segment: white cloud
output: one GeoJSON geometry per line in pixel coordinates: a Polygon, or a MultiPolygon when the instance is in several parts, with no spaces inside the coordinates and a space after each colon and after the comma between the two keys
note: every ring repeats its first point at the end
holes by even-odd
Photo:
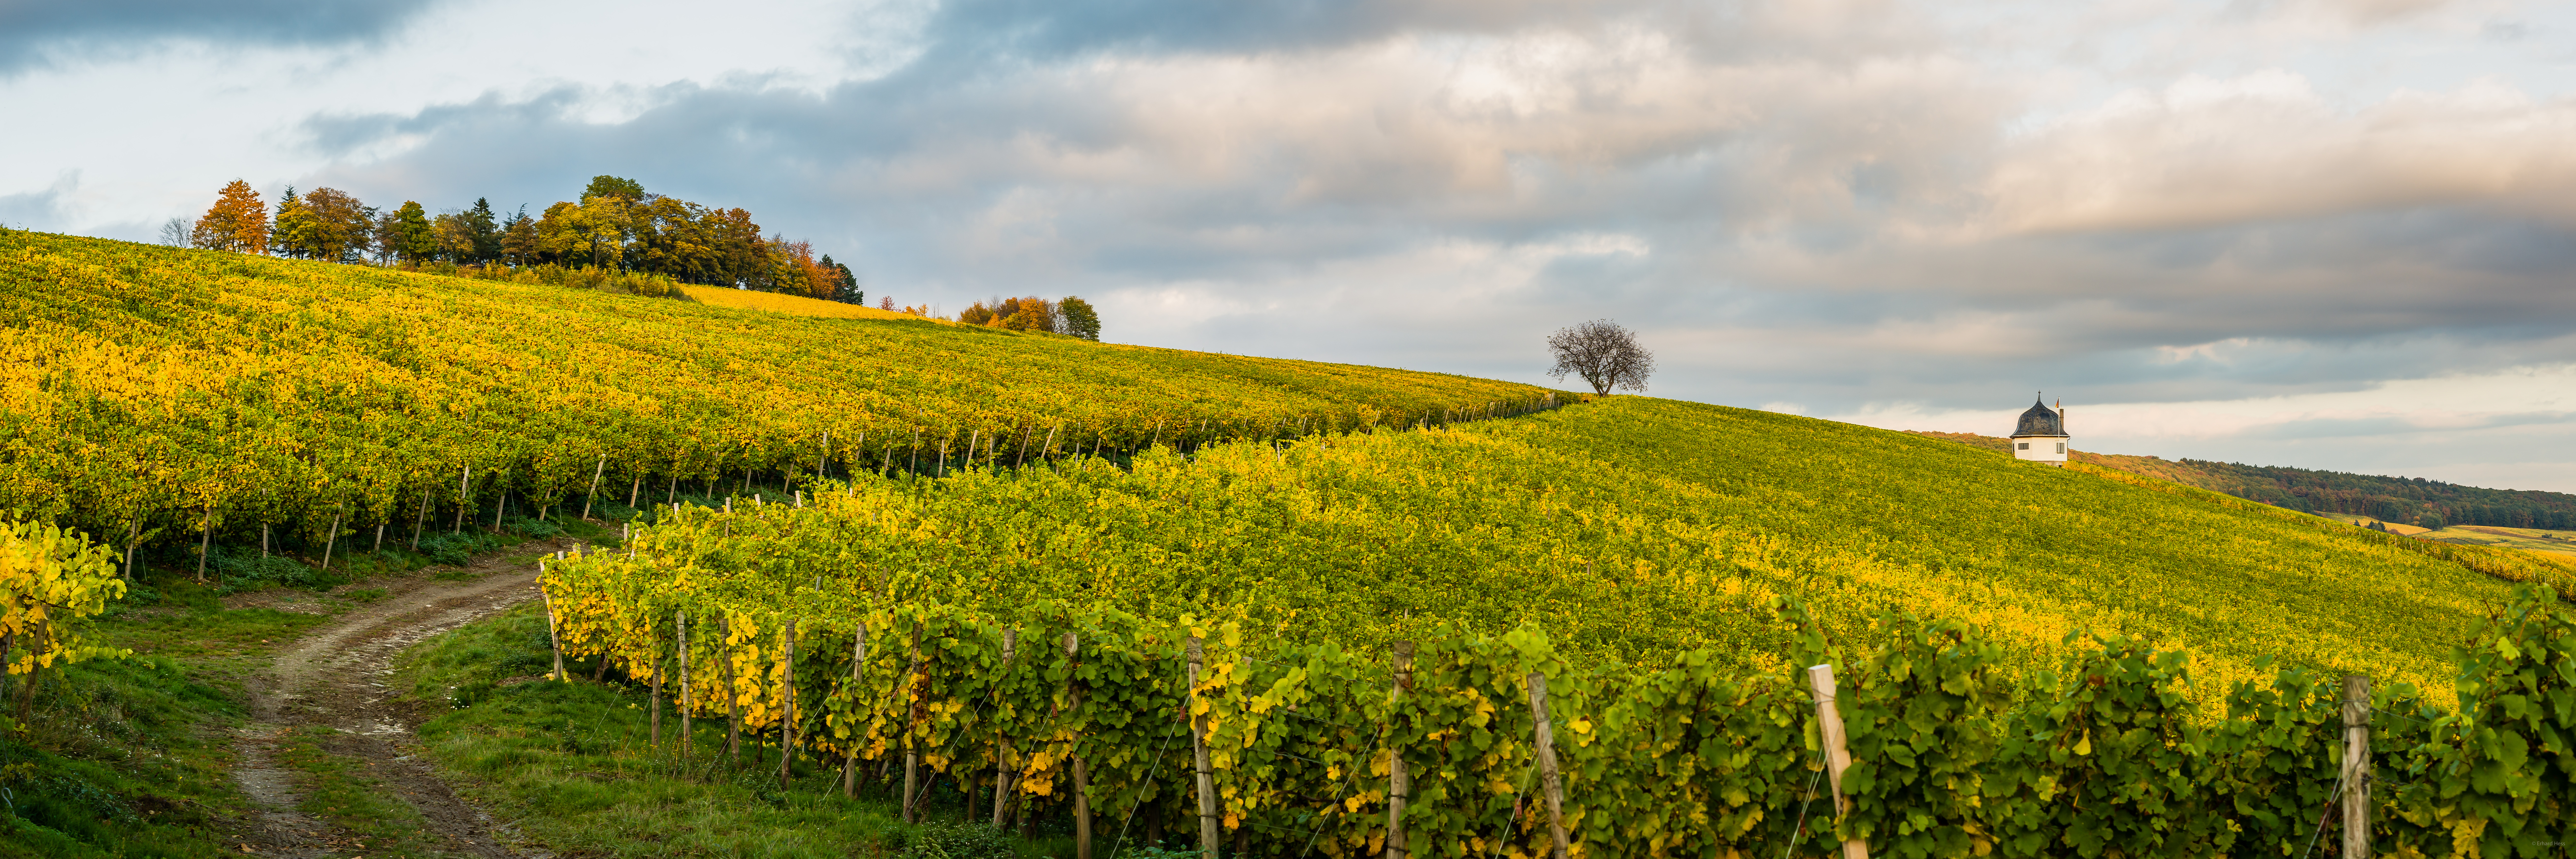
{"type": "Polygon", "coordinates": [[[2539,100],[2497,80],[2480,80],[2447,92],[2401,90],[2356,109],[2340,109],[2301,75],[2271,69],[2226,79],[2190,76],[2157,90],[2129,90],[2092,111],[2033,129],[2011,145],[1986,185],[1996,204],[1995,226],[2010,231],[2161,229],[2349,211],[2458,203],[2489,203],[2532,208],[2561,219],[2576,215],[2576,101],[2539,100]]]}

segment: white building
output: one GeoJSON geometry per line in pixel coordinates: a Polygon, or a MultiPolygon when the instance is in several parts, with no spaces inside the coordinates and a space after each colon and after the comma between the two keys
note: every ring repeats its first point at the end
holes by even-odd
{"type": "Polygon", "coordinates": [[[2035,398],[2034,406],[2020,415],[2016,429],[2011,438],[2015,459],[2044,462],[2061,468],[2067,460],[2069,437],[2065,431],[2064,413],[2061,400],[2058,408],[2054,409],[2035,398]]]}

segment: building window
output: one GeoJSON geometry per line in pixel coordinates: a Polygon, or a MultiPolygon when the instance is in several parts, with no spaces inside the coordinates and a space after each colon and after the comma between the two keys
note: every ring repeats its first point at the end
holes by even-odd
{"type": "Polygon", "coordinates": [[[2067,453],[2065,443],[2058,443],[2056,446],[2056,453],[2061,454],[2067,453]]]}
{"type": "Polygon", "coordinates": [[[2029,450],[2029,443],[2017,443],[2017,449],[2022,450],[2029,450]]]}

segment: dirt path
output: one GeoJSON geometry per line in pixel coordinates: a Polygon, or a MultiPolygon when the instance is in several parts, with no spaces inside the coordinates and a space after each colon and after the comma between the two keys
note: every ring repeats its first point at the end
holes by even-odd
{"type": "MultiPolygon", "coordinates": [[[[367,852],[349,833],[300,812],[297,773],[273,762],[278,745],[294,728],[320,725],[338,730],[322,743],[325,750],[346,758],[382,783],[383,792],[416,808],[428,827],[419,837],[432,849],[457,855],[495,857],[543,856],[506,846],[516,838],[480,810],[457,796],[410,747],[417,716],[388,685],[392,659],[410,645],[537,596],[534,566],[513,566],[495,556],[477,560],[472,581],[436,581],[424,577],[366,584],[387,588],[388,596],[319,626],[278,654],[273,666],[250,679],[253,723],[243,726],[236,742],[236,780],[262,810],[261,830],[250,844],[260,855],[290,857],[349,856],[367,852]]],[[[564,547],[528,542],[511,551],[519,556],[564,547]]]]}

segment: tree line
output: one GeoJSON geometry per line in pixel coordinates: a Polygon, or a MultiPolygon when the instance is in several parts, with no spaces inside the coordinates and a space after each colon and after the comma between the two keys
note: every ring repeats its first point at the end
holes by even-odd
{"type": "Polygon", "coordinates": [[[2386,521],[2439,529],[2453,524],[2548,529],[2576,529],[2576,495],[2544,491],[2486,489],[2415,478],[2379,476],[2185,459],[2179,464],[2209,476],[2203,486],[2252,500],[2307,512],[2363,515],[2386,521]]]}
{"type": "Polygon", "coordinates": [[[664,276],[678,282],[779,292],[849,303],[864,303],[865,295],[849,267],[824,254],[818,258],[809,242],[764,234],[747,209],[710,207],[647,191],[635,180],[603,175],[594,178],[574,202],[556,202],[532,217],[524,207],[504,216],[481,197],[470,207],[431,214],[415,200],[388,210],[366,204],[347,192],[322,186],[299,195],[291,186],[272,213],[257,191],[238,179],[225,186],[201,218],[172,218],[162,229],[163,244],[351,264],[418,266],[435,263],[469,266],[595,268],[664,276]]]}
{"type": "Polygon", "coordinates": [[[1086,301],[1075,295],[1050,302],[1034,296],[1013,298],[996,298],[977,302],[958,314],[956,322],[1014,330],[1058,333],[1095,341],[1099,339],[1100,321],[1095,309],[1086,301]]]}

